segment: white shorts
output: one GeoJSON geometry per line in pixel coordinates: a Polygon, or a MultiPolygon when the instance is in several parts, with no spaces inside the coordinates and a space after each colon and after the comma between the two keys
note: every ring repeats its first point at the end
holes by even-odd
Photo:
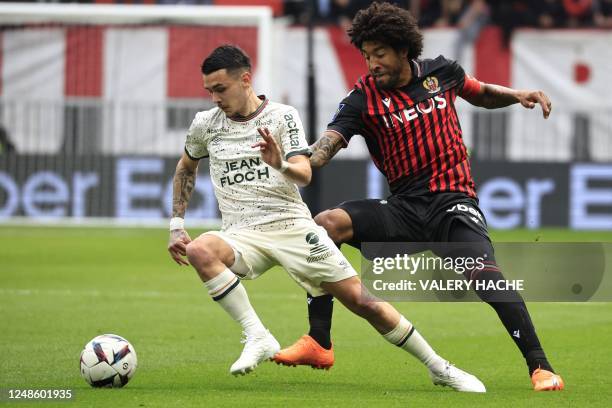
{"type": "Polygon", "coordinates": [[[223,231],[211,231],[204,233],[217,236],[222,239],[234,249],[235,262],[229,269],[241,279],[255,279],[272,267],[278,265],[282,266],[295,281],[314,297],[327,294],[321,287],[321,282],[336,282],[358,275],[354,269],[329,237],[325,229],[319,226],[313,221],[305,222],[284,230],[260,231],[246,229],[223,231]]]}

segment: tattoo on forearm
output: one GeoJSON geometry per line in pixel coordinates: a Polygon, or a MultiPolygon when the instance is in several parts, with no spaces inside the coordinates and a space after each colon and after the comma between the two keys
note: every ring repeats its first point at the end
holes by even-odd
{"type": "Polygon", "coordinates": [[[318,168],[323,166],[328,163],[331,158],[337,153],[342,146],[342,138],[338,135],[332,135],[326,134],[311,146],[312,154],[310,158],[310,163],[313,168],[318,168]]]}
{"type": "Polygon", "coordinates": [[[491,109],[499,108],[508,106],[518,102],[518,100],[514,94],[513,95],[513,90],[505,87],[491,84],[485,84],[484,93],[482,94],[482,98],[480,106],[491,109]]]}
{"type": "Polygon", "coordinates": [[[172,217],[179,217],[184,218],[185,212],[191,196],[195,183],[196,172],[190,170],[184,167],[178,167],[173,180],[173,202],[172,217]]]}

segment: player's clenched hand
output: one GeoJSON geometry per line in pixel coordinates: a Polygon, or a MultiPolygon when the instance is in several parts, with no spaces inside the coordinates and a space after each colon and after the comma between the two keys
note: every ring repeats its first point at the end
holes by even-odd
{"type": "Polygon", "coordinates": [[[253,148],[259,147],[263,161],[272,167],[277,170],[281,168],[282,161],[282,157],[281,150],[278,144],[268,129],[264,127],[265,128],[259,128],[257,129],[263,140],[260,141],[252,145],[253,148]]]}
{"type": "Polygon", "coordinates": [[[182,265],[190,265],[184,258],[186,255],[186,246],[192,241],[188,234],[184,229],[177,229],[171,231],[168,246],[168,250],[172,258],[177,264],[182,265]]]}
{"type": "Polygon", "coordinates": [[[549,98],[544,92],[540,91],[525,91],[518,94],[519,101],[521,105],[527,108],[532,109],[538,104],[541,106],[545,120],[549,116],[552,108],[551,102],[549,98]]]}

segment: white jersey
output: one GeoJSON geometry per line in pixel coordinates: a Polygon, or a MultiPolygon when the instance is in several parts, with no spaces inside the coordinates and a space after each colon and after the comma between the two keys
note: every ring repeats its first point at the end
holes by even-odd
{"type": "Polygon", "coordinates": [[[311,219],[311,213],[301,198],[297,186],[263,161],[259,149],[250,146],[262,139],[257,130],[258,127],[267,127],[281,148],[282,154],[286,159],[295,155],[308,154],[308,148],[303,127],[297,110],[290,106],[264,100],[260,107],[250,116],[240,120],[229,119],[221,109],[217,108],[197,113],[190,127],[186,140],[185,151],[193,159],[209,158],[210,175],[223,221],[222,230],[241,228],[260,230],[283,229],[295,225],[298,220],[311,219]]]}

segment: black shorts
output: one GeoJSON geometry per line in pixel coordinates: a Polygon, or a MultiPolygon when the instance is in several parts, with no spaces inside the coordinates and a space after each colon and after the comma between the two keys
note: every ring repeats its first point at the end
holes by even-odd
{"type": "Polygon", "coordinates": [[[375,242],[449,242],[452,230],[456,226],[467,227],[484,240],[490,241],[485,218],[478,206],[477,200],[465,194],[449,192],[451,193],[431,193],[423,195],[393,195],[384,200],[372,199],[348,201],[336,206],[347,212],[352,220],[353,236],[350,243],[375,242]]]}

